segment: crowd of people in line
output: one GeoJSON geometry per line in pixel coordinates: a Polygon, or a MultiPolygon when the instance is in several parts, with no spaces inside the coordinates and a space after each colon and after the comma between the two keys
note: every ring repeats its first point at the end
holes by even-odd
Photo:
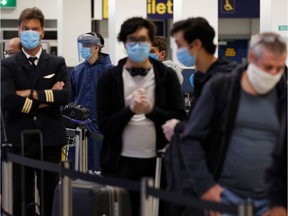
{"type": "MultiPolygon", "coordinates": [[[[177,46],[176,55],[180,63],[187,67],[195,67],[196,72],[191,77],[190,82],[194,89],[194,99],[188,114],[185,109],[183,93],[181,89],[183,78],[180,66],[167,59],[167,49],[165,39],[157,36],[157,30],[154,23],[142,17],[133,17],[123,21],[117,40],[125,46],[127,57],[120,59],[116,66],[112,64],[109,54],[101,52],[105,44],[101,34],[97,32],[82,33],[77,39],[80,57],[83,61],[68,74],[64,58],[49,54],[40,46],[44,35],[44,15],[38,7],[24,9],[19,16],[19,38],[13,38],[5,46],[5,57],[1,62],[1,106],[8,140],[13,146],[13,153],[21,153],[21,142],[20,135],[23,130],[38,129],[43,133],[43,160],[58,163],[61,159],[61,149],[66,143],[65,123],[60,108],[71,101],[90,109],[90,123],[86,125],[89,131],[103,134],[103,141],[96,141],[89,137],[89,151],[93,151],[90,168],[101,171],[102,176],[110,176],[139,181],[143,177],[155,177],[157,151],[166,148],[169,152],[169,144],[178,145],[179,155],[185,169],[178,171],[186,177],[179,180],[177,188],[184,193],[204,200],[237,205],[249,200],[253,203],[255,216],[287,216],[287,83],[285,62],[287,58],[287,42],[279,34],[272,32],[264,32],[252,36],[247,57],[247,63],[241,65],[216,57],[215,31],[205,18],[199,17],[188,18],[174,23],[170,32],[177,46]]],[[[36,183],[41,195],[40,178],[34,183],[35,173],[39,178],[40,170],[25,167],[25,185],[26,215],[35,215],[34,197],[34,188],[36,183]]],[[[51,215],[54,192],[60,177],[55,173],[44,171],[44,198],[41,203],[46,215],[51,215]]],[[[229,215],[224,213],[187,208],[160,202],[159,215],[229,215]]],[[[21,216],[21,166],[13,163],[13,215],[21,216]]],[[[25,139],[25,156],[35,159],[40,159],[40,142],[36,135],[28,135],[25,139]]],[[[140,215],[140,194],[130,191],[132,216],[140,215]]],[[[160,188],[166,189],[167,185],[164,169],[160,188]]]]}

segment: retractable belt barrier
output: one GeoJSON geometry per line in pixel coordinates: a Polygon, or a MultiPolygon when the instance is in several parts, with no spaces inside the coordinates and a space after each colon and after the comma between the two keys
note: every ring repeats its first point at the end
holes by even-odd
{"type": "MultiPolygon", "coordinates": [[[[140,191],[140,182],[123,179],[119,178],[105,177],[94,175],[88,174],[70,169],[64,167],[59,164],[37,160],[25,157],[8,152],[6,152],[7,156],[4,156],[8,161],[30,167],[43,170],[57,173],[61,176],[68,176],[74,179],[80,179],[105,185],[108,185],[125,188],[125,189],[135,191],[140,191]]],[[[197,199],[187,195],[184,195],[178,192],[172,192],[154,188],[147,185],[145,189],[146,196],[151,196],[160,198],[162,200],[178,205],[185,206],[190,208],[194,208],[224,212],[236,215],[253,215],[244,213],[248,211],[244,209],[242,204],[241,206],[233,205],[221,204],[219,203],[197,199]]]]}

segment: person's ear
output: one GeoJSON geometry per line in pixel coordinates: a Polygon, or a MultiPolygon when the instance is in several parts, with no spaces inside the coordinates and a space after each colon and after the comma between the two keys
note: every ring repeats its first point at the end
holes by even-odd
{"type": "Polygon", "coordinates": [[[164,61],[166,56],[166,52],[167,51],[163,50],[159,53],[158,58],[160,61],[164,61]]]}
{"type": "Polygon", "coordinates": [[[44,28],[42,28],[41,33],[41,37],[40,35],[41,41],[44,37],[44,28]]]}
{"type": "Polygon", "coordinates": [[[248,54],[247,59],[249,63],[254,63],[255,61],[255,56],[253,52],[249,51],[248,54]]]}
{"type": "Polygon", "coordinates": [[[101,46],[96,45],[95,50],[97,53],[100,53],[101,48],[99,47],[101,46]]]}
{"type": "Polygon", "coordinates": [[[197,50],[201,48],[202,46],[202,41],[198,39],[195,39],[192,43],[192,47],[197,49],[197,50]]]}

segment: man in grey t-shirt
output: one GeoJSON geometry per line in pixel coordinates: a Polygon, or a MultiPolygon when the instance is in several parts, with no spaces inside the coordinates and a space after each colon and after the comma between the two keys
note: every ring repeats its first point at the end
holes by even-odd
{"type": "MultiPolygon", "coordinates": [[[[232,74],[224,75],[214,78],[205,86],[197,104],[190,117],[188,125],[181,141],[180,147],[189,177],[188,182],[189,188],[202,199],[230,204],[239,204],[249,200],[253,202],[256,216],[260,216],[268,209],[267,188],[265,181],[265,172],[272,162],[271,154],[281,138],[287,135],[287,131],[281,134],[281,128],[285,127],[285,121],[281,121],[287,114],[287,106],[286,102],[287,94],[287,84],[283,75],[287,53],[287,44],[278,34],[267,32],[252,36],[248,57],[248,64],[235,69],[232,74]]],[[[210,215],[219,215],[219,213],[210,211],[210,215]]]]}

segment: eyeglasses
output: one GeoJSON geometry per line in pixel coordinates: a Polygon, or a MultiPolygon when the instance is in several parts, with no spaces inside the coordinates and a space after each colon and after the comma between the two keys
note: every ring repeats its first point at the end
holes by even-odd
{"type": "Polygon", "coordinates": [[[128,37],[127,39],[127,43],[129,43],[129,45],[133,46],[137,44],[138,43],[139,45],[143,45],[149,42],[150,40],[148,38],[144,37],[134,38],[136,37],[128,37]]]}

